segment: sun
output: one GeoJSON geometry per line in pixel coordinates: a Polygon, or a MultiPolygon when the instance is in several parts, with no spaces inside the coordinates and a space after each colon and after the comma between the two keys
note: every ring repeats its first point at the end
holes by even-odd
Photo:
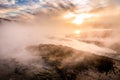
{"type": "Polygon", "coordinates": [[[77,14],[73,20],[72,23],[77,24],[83,24],[81,23],[85,22],[85,20],[91,18],[93,16],[91,14],[87,14],[83,13],[85,14],[77,14]]]}
{"type": "Polygon", "coordinates": [[[79,25],[79,24],[83,24],[87,18],[88,20],[90,18],[94,15],[86,13],[79,14],[76,14],[71,12],[67,13],[64,15],[65,20],[66,19],[71,19],[71,23],[79,25]]]}
{"type": "Polygon", "coordinates": [[[85,21],[81,18],[77,17],[72,21],[72,23],[77,24],[78,24],[78,25],[83,23],[85,21]]]}

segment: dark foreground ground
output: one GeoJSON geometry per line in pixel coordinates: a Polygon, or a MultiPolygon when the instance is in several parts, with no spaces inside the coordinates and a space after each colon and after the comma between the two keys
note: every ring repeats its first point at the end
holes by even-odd
{"type": "MultiPolygon", "coordinates": [[[[28,63],[21,63],[15,59],[1,59],[0,62],[0,80],[120,80],[120,61],[106,57],[102,56],[95,55],[88,52],[84,52],[75,50],[71,48],[59,45],[43,44],[45,45],[40,44],[42,45],[35,46],[31,46],[27,48],[28,51],[34,55],[38,57],[37,58],[27,62],[28,63]]],[[[26,55],[25,57],[27,57],[26,55]]]]}

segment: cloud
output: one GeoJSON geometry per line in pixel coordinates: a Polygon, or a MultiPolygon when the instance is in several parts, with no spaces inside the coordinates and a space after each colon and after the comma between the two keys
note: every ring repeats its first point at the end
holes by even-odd
{"type": "Polygon", "coordinates": [[[94,0],[88,1],[90,0],[81,0],[83,1],[79,0],[63,0],[59,1],[55,0],[44,0],[46,1],[40,0],[34,0],[36,1],[31,0],[27,1],[29,0],[22,1],[24,2],[19,2],[14,0],[8,1],[9,0],[4,1],[2,0],[0,3],[5,5],[4,6],[4,7],[1,7],[1,8],[5,9],[6,6],[10,6],[8,7],[8,11],[7,12],[3,12],[5,13],[1,15],[3,15],[12,16],[8,14],[11,13],[16,14],[14,13],[19,14],[20,14],[24,12],[26,13],[31,11],[32,12],[34,13],[36,10],[40,10],[44,9],[56,11],[57,10],[68,10],[75,9],[75,7],[79,8],[79,11],[84,12],[89,11],[93,9],[99,8],[100,7],[104,7],[110,4],[109,0],[103,1],[105,0],[97,0],[99,1],[94,0]],[[25,4],[26,3],[28,4],[25,4]],[[12,10],[9,10],[10,9],[12,10]]]}

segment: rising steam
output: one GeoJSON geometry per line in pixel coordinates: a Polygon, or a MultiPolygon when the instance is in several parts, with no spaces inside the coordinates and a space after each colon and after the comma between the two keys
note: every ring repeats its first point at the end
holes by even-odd
{"type": "MultiPolygon", "coordinates": [[[[114,10],[110,7],[102,8],[100,7],[104,5],[102,4],[96,8],[95,9],[91,9],[85,8],[86,11],[82,11],[77,4],[70,1],[64,0],[66,1],[56,1],[52,2],[46,1],[42,2],[40,6],[37,5],[27,6],[20,8],[19,6],[14,9],[9,9],[1,11],[1,13],[7,13],[15,11],[18,11],[17,16],[15,14],[14,18],[9,15],[11,14],[5,15],[7,14],[3,14],[6,18],[11,20],[6,22],[3,21],[0,27],[0,58],[3,59],[14,59],[23,64],[30,64],[35,61],[39,59],[41,61],[39,65],[33,63],[33,65],[38,66],[45,66],[43,63],[41,58],[34,54],[26,50],[26,47],[33,45],[44,44],[50,44],[67,46],[83,52],[89,52],[89,54],[85,54],[85,55],[94,54],[105,56],[116,59],[120,60],[120,56],[119,53],[120,49],[117,47],[120,47],[120,42],[119,44],[120,38],[120,30],[119,25],[120,27],[119,20],[119,10],[120,8],[115,6],[114,10]],[[61,15],[63,15],[67,12],[71,12],[75,14],[79,14],[83,13],[92,14],[90,13],[100,15],[94,18],[91,18],[87,20],[85,24],[81,24],[80,27],[82,26],[83,32],[80,33],[81,36],[76,36],[76,34],[73,34],[74,30],[76,26],[72,25],[62,18],[61,19],[61,15]],[[89,33],[89,29],[94,29],[98,28],[98,32],[90,32],[90,35],[89,33]],[[101,33],[99,35],[99,30],[103,30],[102,31],[102,36],[99,36],[101,33]],[[110,14],[111,10],[115,12],[113,13],[115,14],[110,14]],[[105,34],[107,30],[111,34],[105,34]],[[20,14],[23,10],[24,14],[20,14]],[[31,10],[36,10],[32,13],[31,10]],[[104,12],[105,11],[108,13],[104,14],[104,12]],[[87,35],[84,34],[88,33],[87,35]],[[108,35],[105,37],[103,36],[108,35]],[[30,11],[28,9],[29,7],[30,11]],[[101,9],[100,11],[98,10],[101,9]],[[98,42],[97,44],[95,43],[98,42]]],[[[82,59],[78,53],[74,53],[73,56],[63,61],[63,65],[65,61],[74,61],[76,62],[82,59]],[[78,59],[77,55],[78,56],[80,57],[78,59]]]]}

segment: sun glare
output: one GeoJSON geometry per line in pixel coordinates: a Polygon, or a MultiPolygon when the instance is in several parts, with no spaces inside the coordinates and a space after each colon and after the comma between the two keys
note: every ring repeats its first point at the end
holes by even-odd
{"type": "Polygon", "coordinates": [[[92,17],[92,15],[88,14],[80,14],[76,15],[76,16],[72,22],[72,23],[77,24],[81,24],[85,21],[84,20],[92,17]]]}
{"type": "Polygon", "coordinates": [[[74,24],[81,24],[87,19],[91,18],[93,15],[92,14],[88,14],[84,13],[80,14],[68,13],[67,12],[64,16],[65,19],[72,19],[71,23],[72,22],[74,24]]]}
{"type": "Polygon", "coordinates": [[[82,18],[76,17],[72,22],[72,23],[77,24],[82,24],[84,20],[82,18]]]}
{"type": "Polygon", "coordinates": [[[75,17],[75,14],[71,13],[66,13],[64,16],[65,19],[69,19],[75,17]]]}
{"type": "Polygon", "coordinates": [[[75,30],[74,33],[78,35],[79,34],[82,32],[79,30],[75,30]]]}

